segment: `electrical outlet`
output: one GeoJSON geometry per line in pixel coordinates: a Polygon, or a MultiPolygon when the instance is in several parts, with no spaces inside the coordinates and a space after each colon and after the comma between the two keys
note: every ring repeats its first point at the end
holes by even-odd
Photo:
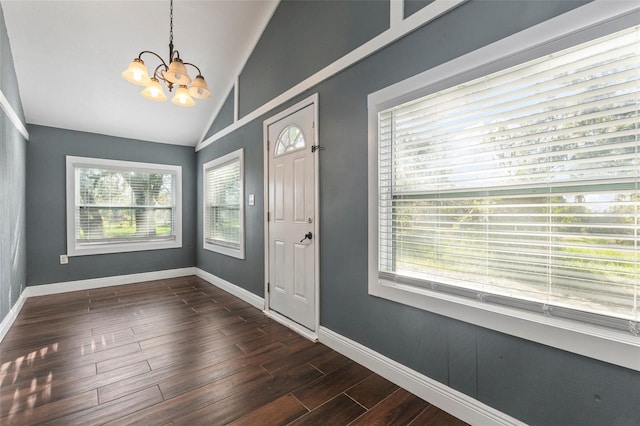
{"type": "Polygon", "coordinates": [[[64,255],[60,255],[60,264],[68,264],[68,257],[65,253],[64,255]]]}

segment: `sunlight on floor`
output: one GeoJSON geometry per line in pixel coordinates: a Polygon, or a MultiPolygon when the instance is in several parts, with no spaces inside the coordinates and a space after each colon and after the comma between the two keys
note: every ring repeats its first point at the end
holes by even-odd
{"type": "MultiPolygon", "coordinates": [[[[15,386],[10,408],[6,413],[10,419],[18,413],[22,416],[29,417],[37,403],[46,403],[51,399],[52,393],[53,372],[49,370],[46,376],[38,377],[32,377],[31,380],[23,380],[21,374],[36,366],[39,360],[45,360],[49,354],[58,352],[59,346],[58,342],[18,357],[13,361],[7,361],[0,366],[0,388],[4,387],[15,386]],[[28,383],[24,388],[20,388],[20,382],[28,383]]],[[[6,414],[2,412],[1,415],[6,414]]]]}

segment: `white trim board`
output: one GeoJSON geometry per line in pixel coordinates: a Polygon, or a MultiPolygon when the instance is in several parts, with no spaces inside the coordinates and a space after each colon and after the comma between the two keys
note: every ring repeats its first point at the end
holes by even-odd
{"type": "Polygon", "coordinates": [[[2,341],[11,327],[15,321],[23,306],[27,298],[24,289],[16,302],[5,317],[0,323],[0,343],[2,341]]]}
{"type": "Polygon", "coordinates": [[[277,322],[291,329],[306,338],[314,342],[318,341],[318,337],[316,333],[280,315],[277,312],[266,310],[265,298],[256,295],[240,287],[199,268],[196,268],[196,275],[213,285],[233,295],[250,304],[261,311],[267,316],[277,322]]]}
{"type": "Polygon", "coordinates": [[[195,275],[203,279],[213,285],[241,299],[262,311],[264,310],[264,298],[256,295],[242,288],[223,279],[201,269],[196,267],[195,270],[195,275]]]}
{"type": "MultiPolygon", "coordinates": [[[[232,124],[197,144],[195,150],[198,151],[227,135],[271,110],[279,106],[327,79],[371,55],[399,39],[463,3],[468,0],[440,0],[434,2],[407,18],[395,24],[390,28],[342,57],[273,99],[236,121],[232,124]]],[[[236,91],[241,89],[236,85],[236,91]]]]}
{"type": "Polygon", "coordinates": [[[2,91],[0,91],[0,106],[15,127],[22,135],[26,140],[29,140],[29,134],[24,124],[19,117],[2,91]]]}
{"type": "Polygon", "coordinates": [[[468,423],[487,426],[494,425],[524,425],[524,423],[473,398],[405,366],[369,348],[324,327],[320,327],[318,335],[320,342],[364,366],[390,381],[420,397],[428,402],[468,423]]]}
{"type": "Polygon", "coordinates": [[[99,288],[120,285],[149,281],[180,277],[185,276],[196,275],[196,268],[192,267],[185,268],[159,271],[116,276],[98,278],[49,284],[28,286],[23,293],[27,297],[32,297],[99,288]]]}

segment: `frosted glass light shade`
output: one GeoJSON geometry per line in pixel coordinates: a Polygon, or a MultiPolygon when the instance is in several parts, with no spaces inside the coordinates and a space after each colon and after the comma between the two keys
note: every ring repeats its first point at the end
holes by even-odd
{"type": "Polygon", "coordinates": [[[179,85],[187,85],[191,82],[191,78],[189,77],[185,66],[180,59],[176,58],[170,63],[168,70],[164,74],[164,78],[168,81],[174,84],[179,85]]]}
{"type": "Polygon", "coordinates": [[[142,60],[136,57],[129,65],[127,69],[122,73],[123,78],[129,82],[133,84],[144,86],[148,85],[151,81],[148,71],[142,60]]]}
{"type": "Polygon", "coordinates": [[[162,86],[156,78],[151,78],[150,84],[145,87],[145,88],[141,93],[145,98],[151,100],[160,102],[168,100],[165,94],[162,86]]]}
{"type": "Polygon", "coordinates": [[[172,102],[177,105],[182,106],[194,106],[195,103],[188,91],[186,85],[180,85],[176,92],[175,96],[172,98],[172,102]]]}
{"type": "Polygon", "coordinates": [[[211,92],[210,92],[207,84],[202,75],[195,76],[195,78],[190,88],[189,87],[189,92],[192,97],[199,99],[205,99],[211,97],[211,92]]]}

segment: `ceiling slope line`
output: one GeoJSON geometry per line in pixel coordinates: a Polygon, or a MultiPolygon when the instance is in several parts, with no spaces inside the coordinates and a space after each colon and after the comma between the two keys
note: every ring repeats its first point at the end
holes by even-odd
{"type": "Polygon", "coordinates": [[[223,107],[228,96],[233,89],[234,93],[234,123],[239,119],[236,113],[237,109],[238,91],[239,77],[241,73],[258,43],[268,24],[271,20],[280,3],[280,0],[273,3],[271,12],[266,14],[263,24],[255,27],[260,28],[253,43],[245,52],[240,66],[236,69],[234,74],[236,77],[231,80],[224,89],[225,98],[220,98],[213,112],[195,146],[196,151],[198,150],[198,146],[204,141],[209,130],[223,107]]]}

